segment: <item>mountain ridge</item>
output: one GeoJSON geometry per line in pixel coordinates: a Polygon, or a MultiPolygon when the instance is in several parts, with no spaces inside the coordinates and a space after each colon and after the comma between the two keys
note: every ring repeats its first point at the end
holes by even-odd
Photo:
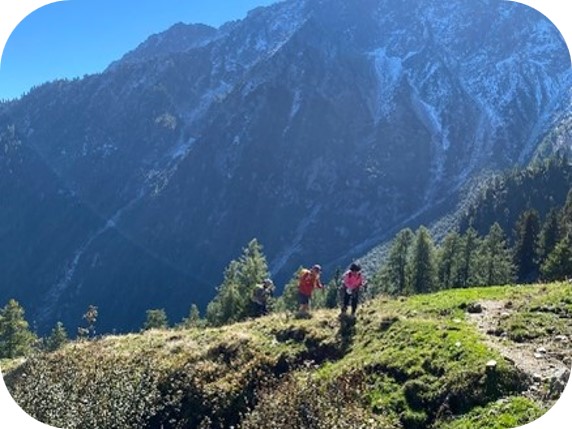
{"type": "MultiPolygon", "coordinates": [[[[566,79],[571,74],[569,54],[557,30],[535,11],[508,2],[454,3],[408,1],[400,4],[359,0],[352,6],[337,0],[300,2],[286,1],[256,11],[219,29],[179,25],[149,40],[101,73],[71,82],[57,82],[41,86],[18,101],[2,105],[2,128],[13,126],[21,142],[36,151],[63,180],[66,187],[101,218],[98,227],[80,232],[82,244],[61,257],[68,262],[54,267],[50,277],[65,279],[70,265],[76,267],[41,324],[56,321],[58,304],[79,313],[90,303],[111,303],[117,290],[128,289],[136,302],[143,291],[170,291],[159,302],[181,316],[193,300],[205,306],[226,263],[254,236],[264,244],[275,277],[282,282],[300,265],[316,259],[329,269],[358,255],[397,227],[420,217],[438,217],[454,206],[462,185],[483,168],[495,169],[526,162],[535,152],[534,134],[543,135],[560,97],[565,97],[566,79]],[[158,263],[154,282],[139,278],[143,285],[135,285],[135,272],[148,269],[158,263]],[[133,243],[151,258],[125,256],[133,243]],[[161,259],[175,269],[161,282],[161,259]],[[477,22],[487,30],[477,32],[477,22]]],[[[124,313],[112,303],[119,313],[106,329],[137,326],[135,313],[144,314],[143,305],[124,313]]],[[[33,271],[28,274],[40,297],[59,287],[33,271]]],[[[21,290],[17,298],[26,303],[30,290],[21,290]]],[[[33,237],[22,237],[33,248],[33,237]]],[[[35,315],[41,306],[28,306],[35,315]]]]}

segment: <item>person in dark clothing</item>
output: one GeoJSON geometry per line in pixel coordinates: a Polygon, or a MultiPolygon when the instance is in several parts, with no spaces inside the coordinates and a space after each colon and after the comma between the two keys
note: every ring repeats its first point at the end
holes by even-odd
{"type": "Polygon", "coordinates": [[[270,298],[273,296],[274,290],[274,285],[271,279],[265,279],[262,284],[258,284],[254,287],[251,298],[252,306],[253,310],[252,312],[254,317],[259,317],[265,315],[267,315],[269,311],[268,306],[270,298]]]}

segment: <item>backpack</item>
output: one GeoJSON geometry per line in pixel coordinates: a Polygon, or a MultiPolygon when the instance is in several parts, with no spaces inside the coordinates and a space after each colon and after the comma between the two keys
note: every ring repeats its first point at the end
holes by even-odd
{"type": "Polygon", "coordinates": [[[314,288],[315,279],[312,275],[311,271],[305,269],[300,273],[299,282],[299,292],[307,296],[311,295],[314,288]]]}

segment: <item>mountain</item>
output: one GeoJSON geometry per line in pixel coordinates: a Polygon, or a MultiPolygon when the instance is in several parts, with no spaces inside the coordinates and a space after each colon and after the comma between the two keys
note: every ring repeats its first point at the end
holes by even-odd
{"type": "Polygon", "coordinates": [[[515,240],[516,226],[519,218],[526,210],[533,210],[537,212],[542,222],[552,210],[561,210],[566,204],[568,195],[572,190],[572,166],[566,157],[561,158],[552,158],[542,163],[538,163],[521,170],[513,170],[504,174],[494,176],[482,183],[482,188],[475,199],[463,214],[459,222],[460,229],[464,231],[471,225],[475,230],[484,236],[496,221],[507,234],[511,242],[515,240]]]}
{"type": "Polygon", "coordinates": [[[553,117],[551,119],[551,126],[539,145],[536,151],[535,157],[542,159],[558,153],[572,153],[572,85],[569,85],[565,94],[561,99],[560,104],[554,111],[553,117]]]}
{"type": "MultiPolygon", "coordinates": [[[[219,28],[180,24],[150,39],[99,74],[71,81],[55,81],[33,89],[22,99],[0,105],[0,129],[9,134],[30,157],[12,177],[3,168],[0,178],[6,184],[4,225],[21,224],[20,229],[5,228],[0,245],[1,253],[15,256],[0,261],[4,276],[0,299],[17,298],[43,331],[58,320],[76,327],[89,303],[99,306],[102,330],[140,328],[146,309],[165,307],[174,320],[185,315],[192,301],[202,306],[212,298],[225,266],[253,236],[263,244],[274,278],[281,283],[299,266],[319,262],[329,271],[388,239],[402,226],[439,217],[456,204],[463,185],[480,172],[528,163],[567,108],[572,81],[568,50],[557,29],[538,12],[517,3],[502,1],[439,1],[307,0],[286,1],[252,11],[244,20],[227,23],[219,28]]],[[[10,164],[12,153],[1,154],[10,164]]]]}

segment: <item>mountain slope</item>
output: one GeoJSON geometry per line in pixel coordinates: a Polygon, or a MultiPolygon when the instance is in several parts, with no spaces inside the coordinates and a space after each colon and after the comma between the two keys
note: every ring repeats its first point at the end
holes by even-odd
{"type": "Polygon", "coordinates": [[[469,427],[480,428],[507,428],[528,423],[543,414],[560,395],[569,376],[572,309],[570,301],[571,284],[497,287],[445,291],[402,299],[374,299],[359,309],[357,320],[337,318],[337,311],[318,311],[310,320],[297,320],[284,313],[214,329],[158,330],[73,343],[54,353],[36,356],[23,363],[7,363],[6,383],[17,402],[32,416],[58,427],[193,427],[290,428],[294,427],[443,428],[469,427]],[[535,350],[543,346],[533,371],[520,365],[529,348],[535,350]],[[480,325],[484,316],[495,330],[485,334],[480,325]],[[478,302],[487,303],[481,314],[474,312],[478,302]],[[492,320],[499,306],[505,314],[492,320]],[[496,341],[504,350],[488,345],[496,341]]]}
{"type": "MultiPolygon", "coordinates": [[[[48,277],[30,269],[25,282],[54,293],[54,300],[29,306],[30,287],[21,291],[22,302],[45,329],[60,316],[68,326],[77,324],[77,316],[56,311],[62,305],[80,315],[87,302],[114,309],[103,330],[138,328],[151,294],[178,319],[192,300],[203,306],[212,296],[225,266],[253,236],[263,244],[274,276],[281,283],[300,265],[319,262],[329,269],[358,256],[389,237],[394,229],[412,222],[433,220],[453,206],[463,184],[484,168],[495,169],[528,162],[569,89],[570,57],[559,32],[537,12],[513,2],[372,1],[309,0],[287,1],[253,11],[246,19],[215,28],[182,24],[153,37],[100,74],[69,82],[54,82],[35,89],[19,101],[1,106],[3,127],[14,127],[24,146],[37,153],[75,196],[87,204],[100,220],[94,228],[81,228],[79,244],[57,257],[77,266],[61,289],[53,279],[67,269],[55,262],[48,277]],[[122,308],[123,297],[130,297],[130,309],[122,308]]],[[[56,211],[45,214],[56,222],[64,221],[56,211]]],[[[23,258],[24,265],[34,266],[34,259],[23,258]]],[[[33,237],[27,237],[26,246],[34,247],[33,237]]],[[[2,242],[5,251],[13,243],[2,242]]]]}

